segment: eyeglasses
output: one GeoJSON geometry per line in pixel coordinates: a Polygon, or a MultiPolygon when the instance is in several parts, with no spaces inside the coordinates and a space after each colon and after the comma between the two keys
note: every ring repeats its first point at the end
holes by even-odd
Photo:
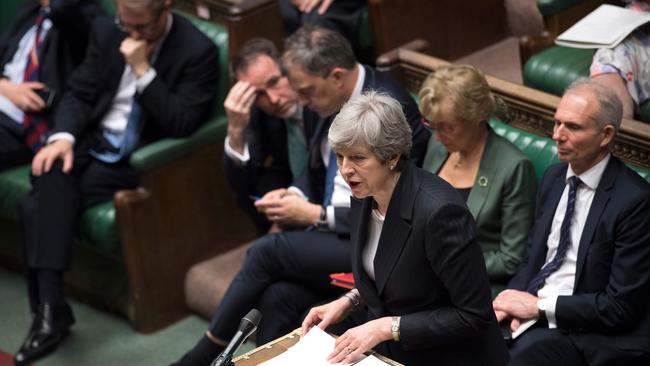
{"type": "Polygon", "coordinates": [[[123,32],[137,31],[139,33],[144,33],[151,32],[154,26],[159,20],[164,11],[160,11],[150,22],[143,24],[129,24],[125,23],[120,19],[119,14],[116,14],[114,20],[115,25],[123,32]]]}
{"type": "Polygon", "coordinates": [[[422,117],[421,119],[421,123],[422,123],[429,127],[431,130],[440,132],[446,134],[450,134],[456,131],[456,127],[453,123],[443,122],[432,122],[427,120],[426,118],[422,117]]]}

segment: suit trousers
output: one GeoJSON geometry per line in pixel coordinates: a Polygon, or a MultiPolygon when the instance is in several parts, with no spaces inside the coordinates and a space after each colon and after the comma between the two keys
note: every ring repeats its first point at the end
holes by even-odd
{"type": "Polygon", "coordinates": [[[257,343],[262,344],[278,337],[299,326],[301,318],[312,304],[339,296],[346,290],[330,285],[329,273],[351,271],[351,245],[349,239],[340,237],[331,232],[301,231],[292,231],[263,236],[256,241],[248,251],[241,269],[231,284],[210,323],[209,330],[215,336],[223,340],[229,340],[235,334],[241,318],[252,308],[259,307],[263,315],[257,331],[257,343]]]}
{"type": "Polygon", "coordinates": [[[83,210],[99,203],[112,200],[114,193],[118,190],[136,187],[139,182],[139,176],[126,160],[113,164],[104,163],[93,158],[88,152],[91,145],[88,141],[83,141],[76,146],[72,172],[64,174],[62,161],[58,160],[52,167],[50,171],[38,177],[32,177],[32,190],[22,202],[21,207],[25,256],[28,268],[33,269],[45,268],[63,271],[69,269],[73,240],[77,222],[83,210]]]}
{"type": "Polygon", "coordinates": [[[30,163],[33,157],[33,153],[23,140],[22,125],[19,125],[10,119],[2,113],[0,113],[0,172],[4,171],[11,168],[30,163]]]}

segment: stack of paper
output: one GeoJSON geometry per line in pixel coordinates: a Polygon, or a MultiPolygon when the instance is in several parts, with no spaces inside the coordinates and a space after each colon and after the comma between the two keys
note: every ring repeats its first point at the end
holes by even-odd
{"type": "MultiPolygon", "coordinates": [[[[331,353],[335,346],[335,339],[326,333],[318,327],[313,327],[298,343],[283,353],[259,365],[260,366],[302,366],[306,365],[315,366],[333,366],[327,360],[327,356],[331,353]]],[[[368,356],[353,364],[357,366],[386,366],[387,364],[373,356],[368,356]]]]}
{"type": "Polygon", "coordinates": [[[613,48],[621,42],[633,31],[640,26],[650,21],[650,13],[646,12],[631,10],[616,6],[604,4],[599,7],[559,36],[554,42],[558,45],[576,48],[613,48]]]}

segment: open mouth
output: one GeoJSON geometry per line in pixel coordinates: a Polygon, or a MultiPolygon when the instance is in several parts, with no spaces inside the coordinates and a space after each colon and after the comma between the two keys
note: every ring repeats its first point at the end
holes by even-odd
{"type": "Polygon", "coordinates": [[[360,184],[360,182],[348,182],[349,185],[351,189],[353,189],[359,186],[360,184]]]}

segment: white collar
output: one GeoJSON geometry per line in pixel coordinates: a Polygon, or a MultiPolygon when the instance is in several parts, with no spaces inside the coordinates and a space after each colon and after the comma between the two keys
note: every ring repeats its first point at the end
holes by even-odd
{"type": "MultiPolygon", "coordinates": [[[[596,189],[601,179],[605,169],[611,157],[611,153],[608,153],[604,158],[595,165],[586,171],[579,175],[577,175],[580,180],[587,186],[594,191],[596,189]]],[[[569,164],[566,175],[566,180],[576,175],[572,168],[570,164],[569,164]]]]}

